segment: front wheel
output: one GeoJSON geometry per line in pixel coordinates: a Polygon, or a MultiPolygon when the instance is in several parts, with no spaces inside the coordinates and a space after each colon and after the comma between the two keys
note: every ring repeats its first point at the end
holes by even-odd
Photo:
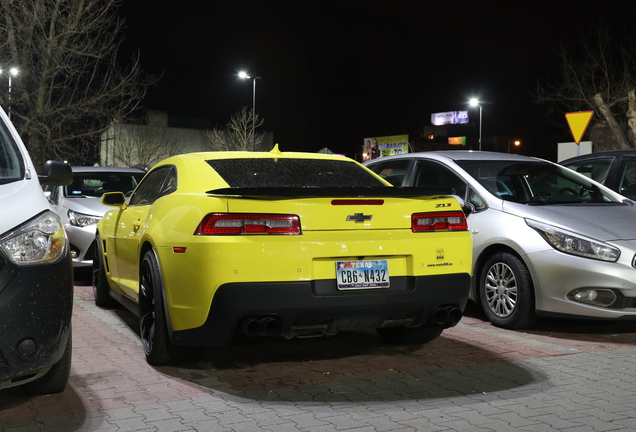
{"type": "Polygon", "coordinates": [[[421,326],[412,328],[403,326],[378,328],[376,330],[380,337],[388,343],[397,344],[424,344],[432,341],[441,335],[444,329],[443,327],[429,323],[421,326]]]}
{"type": "Polygon", "coordinates": [[[528,269],[522,261],[514,255],[506,252],[501,252],[495,254],[487,260],[481,273],[479,284],[479,290],[481,306],[489,320],[495,325],[503,328],[514,329],[526,328],[532,326],[536,320],[533,286],[531,277],[528,269]]]}
{"type": "Polygon", "coordinates": [[[144,254],[141,264],[140,271],[139,310],[140,333],[145,354],[148,363],[155,366],[168,365],[174,363],[176,359],[177,349],[170,343],[167,319],[165,314],[163,296],[164,286],[157,258],[153,250],[150,250],[144,254]]]}

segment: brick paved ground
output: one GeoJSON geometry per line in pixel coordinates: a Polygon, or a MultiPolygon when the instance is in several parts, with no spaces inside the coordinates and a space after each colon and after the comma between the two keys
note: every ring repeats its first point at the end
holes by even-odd
{"type": "Polygon", "coordinates": [[[442,336],[426,346],[386,346],[373,332],[347,332],[331,338],[282,341],[274,340],[239,340],[227,349],[206,352],[200,362],[182,367],[149,367],[143,357],[134,317],[124,310],[103,310],[94,306],[90,287],[77,285],[74,312],[74,349],[70,385],[63,394],[28,398],[17,389],[0,390],[0,430],[13,432],[100,431],[369,431],[627,431],[636,430],[636,323],[599,323],[584,321],[544,320],[533,331],[515,332],[494,328],[471,308],[458,326],[444,332],[442,336]]]}

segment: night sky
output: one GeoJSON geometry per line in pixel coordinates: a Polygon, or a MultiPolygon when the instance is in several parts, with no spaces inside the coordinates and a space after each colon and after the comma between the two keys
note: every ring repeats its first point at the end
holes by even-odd
{"type": "MultiPolygon", "coordinates": [[[[573,46],[582,32],[604,19],[618,35],[636,14],[636,2],[607,1],[591,7],[579,1],[491,2],[321,0],[248,0],[224,2],[216,0],[127,0],[122,10],[128,24],[124,53],[139,49],[143,70],[163,77],[144,100],[144,108],[168,111],[171,115],[206,119],[221,127],[243,106],[252,107],[252,81],[237,78],[240,69],[259,77],[256,86],[256,110],[265,120],[264,129],[274,132],[274,140],[283,151],[316,151],[324,147],[353,157],[365,137],[407,134],[414,140],[421,127],[430,123],[430,113],[468,109],[467,99],[477,96],[483,102],[483,136],[500,135],[520,137],[526,144],[522,153],[555,159],[557,138],[542,108],[534,105],[530,92],[538,81],[557,77],[557,59],[553,49],[562,41],[573,46]]],[[[471,121],[478,122],[478,110],[472,109],[471,121]]]]}

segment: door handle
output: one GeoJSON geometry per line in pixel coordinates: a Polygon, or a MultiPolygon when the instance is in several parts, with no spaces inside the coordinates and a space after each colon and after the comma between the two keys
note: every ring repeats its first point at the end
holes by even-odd
{"type": "Polygon", "coordinates": [[[133,228],[134,232],[137,232],[141,226],[141,219],[139,219],[133,223],[133,228]]]}

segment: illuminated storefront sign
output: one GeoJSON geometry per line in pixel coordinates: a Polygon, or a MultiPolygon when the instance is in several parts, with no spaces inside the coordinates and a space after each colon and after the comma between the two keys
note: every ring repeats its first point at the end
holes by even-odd
{"type": "Polygon", "coordinates": [[[468,111],[454,111],[450,112],[435,113],[431,114],[431,123],[436,126],[448,124],[468,124],[468,111]]]}

